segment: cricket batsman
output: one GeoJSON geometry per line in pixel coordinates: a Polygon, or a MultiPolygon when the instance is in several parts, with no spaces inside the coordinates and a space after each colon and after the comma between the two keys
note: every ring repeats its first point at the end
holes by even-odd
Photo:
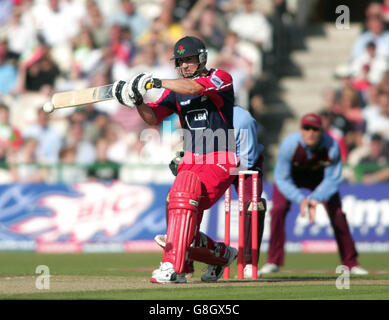
{"type": "MultiPolygon", "coordinates": [[[[248,111],[236,104],[233,108],[233,114],[234,134],[236,142],[236,150],[240,160],[240,170],[249,170],[258,171],[257,196],[258,194],[258,235],[257,256],[259,256],[263,235],[265,214],[266,212],[266,200],[261,197],[263,189],[263,157],[262,152],[264,148],[263,145],[258,143],[258,124],[248,111]]],[[[244,208],[244,227],[245,231],[244,238],[244,278],[252,279],[252,241],[251,234],[252,230],[251,226],[252,220],[252,175],[245,175],[244,180],[244,192],[243,196],[244,208]]],[[[205,234],[200,232],[199,242],[197,245],[201,247],[205,247],[211,250],[217,250],[219,243],[216,243],[205,234]]],[[[169,166],[173,174],[177,176],[177,167],[182,156],[178,155],[172,161],[169,166]]],[[[160,234],[154,238],[158,245],[165,249],[166,243],[166,235],[160,234]]],[[[185,264],[185,270],[186,274],[194,273],[193,260],[188,259],[185,264]]],[[[232,182],[238,193],[238,176],[232,182]]],[[[167,212],[167,222],[169,217],[167,212]]]]}
{"type": "Polygon", "coordinates": [[[225,267],[230,265],[237,256],[237,250],[222,243],[217,245],[217,250],[196,246],[200,238],[199,230],[203,212],[217,202],[236,177],[233,173],[239,165],[239,159],[236,154],[236,147],[233,131],[233,117],[234,91],[231,75],[224,70],[206,69],[207,49],[200,39],[188,36],[179,40],[174,47],[174,59],[176,68],[181,78],[172,80],[153,78],[151,74],[139,74],[127,82],[118,80],[113,87],[117,101],[129,107],[136,107],[139,114],[148,125],[157,125],[172,113],[177,113],[180,119],[184,141],[184,155],[177,168],[177,175],[169,193],[167,234],[165,247],[161,265],[152,275],[150,281],[154,283],[185,283],[185,262],[188,258],[208,264],[208,270],[201,280],[210,282],[218,280],[222,275],[225,267]],[[153,88],[164,88],[161,96],[156,102],[145,104],[142,98],[151,82],[153,88]]]}
{"type": "Polygon", "coordinates": [[[267,262],[260,270],[261,274],[277,272],[284,262],[285,220],[292,201],[300,204],[300,215],[308,214],[310,222],[315,221],[316,207],[319,203],[323,204],[329,216],[334,232],[342,264],[348,267],[352,274],[364,275],[369,273],[359,265],[357,258],[357,252],[348,225],[345,215],[342,211],[341,200],[338,189],[341,182],[342,163],[338,143],[323,131],[321,117],[313,112],[302,116],[300,130],[287,136],[281,144],[274,174],[275,180],[272,197],[273,205],[270,213],[271,224],[269,248],[267,262]],[[307,197],[300,191],[301,187],[312,191],[307,197]]]}

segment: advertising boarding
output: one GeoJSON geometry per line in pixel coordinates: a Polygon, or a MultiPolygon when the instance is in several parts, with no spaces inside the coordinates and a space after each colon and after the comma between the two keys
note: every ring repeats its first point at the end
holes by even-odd
{"type": "MultiPolygon", "coordinates": [[[[17,184],[0,186],[0,250],[18,250],[44,252],[124,252],[161,250],[153,241],[154,236],[166,232],[165,213],[166,198],[170,185],[156,185],[128,184],[118,181],[111,183],[89,182],[70,184],[17,184]]],[[[389,252],[389,184],[379,184],[371,186],[343,184],[340,189],[343,207],[354,239],[360,252],[389,252]]],[[[297,204],[293,204],[286,220],[286,231],[287,237],[286,250],[290,252],[334,252],[337,250],[331,223],[323,206],[318,208],[315,222],[311,224],[298,214],[299,208],[297,204]]],[[[215,239],[223,240],[224,236],[224,201],[222,197],[215,206],[205,212],[201,229],[215,239]]],[[[262,197],[267,198],[268,210],[266,214],[262,251],[267,250],[270,233],[272,184],[265,183],[262,197]]],[[[234,246],[238,239],[238,204],[236,192],[232,186],[231,242],[234,246]]]]}

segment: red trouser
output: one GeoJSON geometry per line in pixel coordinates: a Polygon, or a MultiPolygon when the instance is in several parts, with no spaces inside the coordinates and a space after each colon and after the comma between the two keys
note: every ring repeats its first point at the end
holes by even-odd
{"type": "Polygon", "coordinates": [[[202,184],[202,195],[199,206],[199,212],[207,209],[217,202],[234,180],[236,176],[230,174],[238,165],[235,161],[239,161],[233,152],[217,152],[205,155],[195,155],[186,151],[185,155],[180,162],[176,171],[186,170],[191,171],[197,174],[202,184]]]}
{"type": "MultiPolygon", "coordinates": [[[[329,200],[323,203],[324,206],[329,216],[334,232],[342,264],[350,268],[358,265],[357,258],[358,255],[349,229],[345,214],[342,211],[339,193],[335,193],[329,200]]],[[[270,213],[271,217],[271,229],[268,256],[267,262],[280,266],[284,265],[285,224],[286,216],[290,208],[291,203],[279,190],[274,183],[272,199],[273,206],[270,213]]]]}
{"type": "MultiPolygon", "coordinates": [[[[177,169],[178,174],[182,171],[191,171],[197,175],[201,183],[201,196],[199,204],[197,208],[196,226],[194,226],[194,236],[196,240],[199,240],[199,230],[203,215],[203,211],[209,208],[217,202],[234,180],[236,176],[231,174],[238,165],[239,165],[238,160],[234,153],[230,152],[217,152],[205,155],[196,155],[186,152],[177,169]]],[[[170,261],[171,259],[166,248],[162,262],[170,261]]],[[[170,210],[168,221],[170,222],[170,210]]],[[[184,268],[184,272],[188,272],[189,271],[184,268]]],[[[168,223],[168,233],[170,224],[168,223]]]]}

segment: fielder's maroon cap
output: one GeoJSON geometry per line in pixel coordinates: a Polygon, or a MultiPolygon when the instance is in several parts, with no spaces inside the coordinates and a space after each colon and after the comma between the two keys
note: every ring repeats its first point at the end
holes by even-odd
{"type": "Polygon", "coordinates": [[[322,121],[320,115],[313,113],[309,113],[305,115],[304,115],[301,120],[301,126],[305,126],[307,125],[320,129],[322,126],[322,121]]]}

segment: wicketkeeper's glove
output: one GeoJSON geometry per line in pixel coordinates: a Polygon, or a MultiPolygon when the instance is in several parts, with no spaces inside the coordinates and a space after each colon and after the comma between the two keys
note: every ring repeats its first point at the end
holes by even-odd
{"type": "Polygon", "coordinates": [[[176,153],[176,155],[171,161],[169,165],[169,167],[174,176],[177,176],[177,168],[179,163],[184,155],[184,151],[180,151],[176,153]]]}

